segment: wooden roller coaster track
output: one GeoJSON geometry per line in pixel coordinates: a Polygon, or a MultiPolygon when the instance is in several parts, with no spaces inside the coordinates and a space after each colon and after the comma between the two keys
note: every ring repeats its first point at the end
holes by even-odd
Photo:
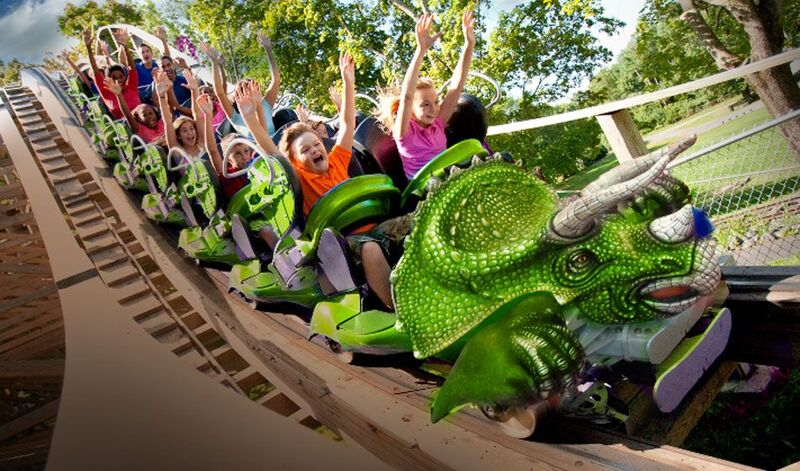
{"type": "MultiPolygon", "coordinates": [[[[521,441],[505,436],[475,409],[459,413],[449,420],[432,426],[428,410],[430,398],[438,383],[406,358],[372,359],[362,366],[343,365],[326,348],[306,340],[307,328],[296,316],[256,311],[236,297],[227,294],[226,273],[199,267],[176,253],[174,240],[168,233],[144,217],[136,201],[115,181],[103,159],[95,152],[57,87],[32,70],[23,72],[24,85],[4,90],[5,111],[0,110],[0,130],[23,143],[29,159],[17,159],[31,177],[43,178],[52,212],[45,216],[66,221],[69,230],[64,234],[87,260],[80,271],[53,272],[57,292],[89,278],[130,315],[132,319],[158,343],[213,380],[243,395],[258,389],[272,389],[256,401],[314,430],[325,427],[347,442],[359,445],[392,467],[423,469],[531,469],[612,468],[616,469],[741,468],[747,467],[673,447],[684,439],[734,368],[732,361],[721,362],[680,410],[667,416],[656,412],[645,389],[632,387],[622,392],[632,412],[627,435],[564,419],[545,427],[532,441],[521,441]]],[[[48,251],[53,266],[70,266],[58,261],[73,255],[48,251]]],[[[787,360],[795,365],[799,356],[792,352],[787,360]]],[[[733,346],[732,351],[745,355],[747,350],[733,346]]],[[[68,344],[66,362],[72,361],[68,344]]]]}

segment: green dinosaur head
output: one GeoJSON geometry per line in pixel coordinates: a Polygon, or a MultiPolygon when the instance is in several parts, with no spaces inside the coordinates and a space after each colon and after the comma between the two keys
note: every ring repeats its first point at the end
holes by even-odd
{"type": "Polygon", "coordinates": [[[685,143],[666,157],[656,153],[619,167],[583,191],[579,197],[557,210],[555,195],[541,181],[519,167],[496,158],[483,162],[475,158],[469,170],[454,169],[445,183],[433,181],[428,196],[418,207],[413,231],[406,240],[404,255],[393,274],[393,291],[398,318],[397,327],[410,335],[416,356],[422,358],[437,354],[469,333],[507,302],[528,293],[551,293],[560,304],[576,307],[585,318],[601,324],[618,324],[644,321],[681,312],[701,294],[711,292],[719,280],[719,270],[713,258],[713,241],[695,238],[693,215],[685,185],[663,174],[668,160],[689,145],[685,143]]]}

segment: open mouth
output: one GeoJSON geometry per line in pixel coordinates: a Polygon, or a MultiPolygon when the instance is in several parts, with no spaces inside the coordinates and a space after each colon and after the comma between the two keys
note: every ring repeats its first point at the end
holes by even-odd
{"type": "Polygon", "coordinates": [[[719,259],[716,255],[716,243],[711,239],[703,239],[697,245],[695,253],[695,262],[691,272],[684,276],[669,277],[643,282],[637,291],[638,296],[654,309],[666,317],[678,314],[692,306],[702,296],[708,295],[716,289],[721,279],[719,259]]]}
{"type": "Polygon", "coordinates": [[[698,300],[700,293],[693,285],[693,277],[681,277],[681,278],[661,280],[649,283],[639,290],[640,297],[648,302],[655,309],[666,314],[677,314],[692,306],[698,300]]]}
{"type": "Polygon", "coordinates": [[[317,165],[321,164],[324,160],[324,157],[322,156],[318,156],[313,159],[313,163],[316,165],[317,165]]]}

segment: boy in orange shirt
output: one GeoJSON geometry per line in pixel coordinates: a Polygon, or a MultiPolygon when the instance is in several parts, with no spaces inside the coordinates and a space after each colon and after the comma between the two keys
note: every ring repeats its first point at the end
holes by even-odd
{"type": "MultiPolygon", "coordinates": [[[[340,126],[335,145],[330,153],[326,152],[325,146],[313,129],[305,123],[295,123],[285,130],[278,147],[281,153],[289,159],[298,175],[303,195],[303,210],[306,217],[319,198],[333,187],[349,178],[348,168],[352,154],[355,126],[355,88],[354,61],[350,55],[343,52],[338,59],[343,83],[342,108],[340,115],[340,126]]],[[[368,285],[388,308],[392,309],[391,286],[389,282],[390,267],[381,245],[370,236],[357,236],[354,240],[358,246],[358,250],[368,285]]],[[[266,152],[271,153],[274,145],[264,129],[252,129],[258,125],[249,106],[245,106],[246,114],[243,109],[243,116],[256,141],[266,152]]]]}

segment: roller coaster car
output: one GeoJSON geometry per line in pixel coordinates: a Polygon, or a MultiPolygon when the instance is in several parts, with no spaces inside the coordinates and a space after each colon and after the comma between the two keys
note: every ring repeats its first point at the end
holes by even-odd
{"type": "Polygon", "coordinates": [[[123,121],[115,121],[111,125],[113,132],[113,136],[111,140],[114,146],[118,160],[113,166],[112,173],[117,181],[126,189],[144,192],[150,191],[147,180],[140,164],[140,158],[150,146],[137,135],[133,134],[128,124],[123,121]]]}
{"type": "Polygon", "coordinates": [[[92,142],[98,151],[106,160],[117,161],[120,159],[120,151],[119,146],[123,145],[123,140],[127,141],[131,135],[130,130],[125,120],[114,121],[105,111],[99,99],[95,98],[88,101],[87,122],[88,131],[92,137],[92,142]]]}
{"type": "MultiPolygon", "coordinates": [[[[320,198],[304,221],[297,210],[293,225],[275,245],[271,263],[264,266],[261,260],[254,259],[233,267],[229,280],[229,288],[251,301],[261,303],[290,302],[310,308],[331,295],[360,289],[360,283],[351,276],[353,263],[349,259],[344,267],[335,256],[348,250],[340,237],[343,232],[373,222],[384,220],[396,214],[423,191],[425,183],[431,176],[442,175],[444,168],[468,161],[474,155],[487,155],[479,142],[469,140],[447,150],[428,163],[401,194],[388,176],[381,174],[355,176],[337,185],[320,198]]],[[[298,186],[295,192],[297,202],[302,197],[298,186]]]]}
{"type": "MultiPolygon", "coordinates": [[[[675,410],[726,345],[731,329],[730,311],[716,307],[727,297],[707,217],[689,204],[689,190],[682,182],[664,174],[668,161],[691,145],[692,140],[619,166],[582,190],[575,199],[559,203],[545,183],[498,153],[490,158],[478,141],[465,140],[444,152],[423,168],[401,193],[387,175],[359,175],[334,187],[319,200],[304,221],[299,186],[291,166],[281,158],[258,159],[249,170],[251,182],[229,204],[230,219],[217,209],[216,176],[206,161],[192,161],[179,185],[182,207],[191,226],[181,234],[181,246],[187,251],[226,252],[213,245],[230,232],[239,263],[231,269],[229,289],[256,302],[290,302],[313,308],[309,335],[322,337],[333,351],[349,360],[354,353],[381,354],[410,351],[445,379],[430,408],[434,423],[466,405],[473,404],[511,436],[528,437],[548,410],[598,423],[618,424],[626,418],[625,404],[611,396],[607,383],[620,373],[652,383],[654,402],[663,413],[675,410]],[[362,288],[338,262],[347,249],[339,232],[413,209],[414,228],[405,239],[403,256],[392,271],[391,282],[396,313],[363,309],[362,288]],[[268,257],[257,257],[249,233],[266,229],[277,237],[268,257]],[[200,229],[194,207],[208,220],[207,229],[200,229]]],[[[143,163],[157,157],[145,150],[143,163]]],[[[161,190],[155,173],[148,181],[161,190]]]]}
{"type": "Polygon", "coordinates": [[[186,216],[180,205],[181,194],[176,184],[170,180],[170,175],[168,171],[168,163],[174,155],[186,154],[178,147],[171,149],[169,154],[165,153],[162,147],[153,145],[145,145],[143,153],[138,157],[137,165],[146,182],[149,192],[142,198],[141,207],[148,218],[160,223],[184,227],[188,225],[186,216]]]}

